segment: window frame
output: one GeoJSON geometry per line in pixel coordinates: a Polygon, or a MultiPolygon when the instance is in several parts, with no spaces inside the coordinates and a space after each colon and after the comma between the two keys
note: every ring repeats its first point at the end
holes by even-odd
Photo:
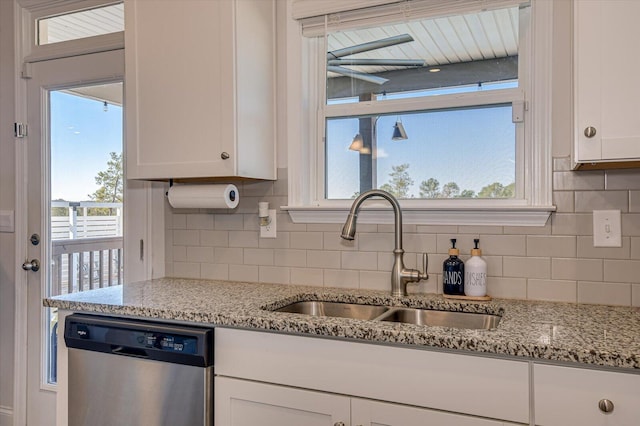
{"type": "MultiPolygon", "coordinates": [[[[552,204],[551,153],[551,103],[552,5],[545,1],[531,0],[530,18],[520,25],[530,25],[525,38],[521,40],[521,48],[528,58],[518,72],[529,83],[514,90],[514,96],[523,97],[525,122],[516,126],[517,132],[522,132],[523,145],[516,150],[521,166],[516,177],[518,199],[456,199],[400,200],[405,223],[455,225],[544,226],[554,208],[552,204]]],[[[325,108],[324,39],[302,37],[299,21],[292,21],[287,32],[287,40],[300,50],[288,55],[288,73],[300,72],[301,78],[288,78],[288,103],[302,108],[289,108],[288,126],[293,126],[288,133],[289,204],[283,207],[297,223],[340,223],[344,220],[353,200],[324,200],[324,145],[323,140],[325,128],[325,108]]],[[[365,223],[392,223],[393,219],[387,203],[371,200],[362,209],[366,211],[361,220],[365,223]]],[[[464,94],[448,95],[448,100],[463,104],[473,98],[490,102],[497,96],[489,91],[468,96],[464,94]]],[[[367,104],[368,113],[389,112],[401,104],[391,100],[367,104]]],[[[332,117],[349,110],[353,104],[332,105],[328,109],[332,117]]],[[[433,107],[442,100],[414,99],[415,107],[427,104],[433,107]]],[[[408,105],[404,99],[401,105],[408,105]]]]}

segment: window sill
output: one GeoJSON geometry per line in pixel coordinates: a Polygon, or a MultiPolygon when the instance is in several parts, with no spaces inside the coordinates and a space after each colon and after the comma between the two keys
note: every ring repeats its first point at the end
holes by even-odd
{"type": "MultiPolygon", "coordinates": [[[[556,207],[551,206],[511,206],[487,208],[418,208],[414,207],[402,208],[402,214],[403,224],[438,225],[506,226],[521,226],[540,227],[545,225],[549,217],[556,207]]],[[[284,206],[280,209],[287,211],[294,223],[344,223],[350,208],[342,206],[284,206]]],[[[390,207],[371,207],[363,206],[360,211],[358,219],[359,223],[382,224],[392,224],[394,220],[393,213],[390,207]]]]}

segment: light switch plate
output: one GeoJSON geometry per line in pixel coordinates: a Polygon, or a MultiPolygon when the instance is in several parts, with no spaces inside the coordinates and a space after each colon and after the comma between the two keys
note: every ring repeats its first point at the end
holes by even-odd
{"type": "Polygon", "coordinates": [[[621,230],[621,210],[593,210],[593,221],[594,247],[622,247],[621,230]]]}
{"type": "Polygon", "coordinates": [[[14,210],[0,210],[0,232],[12,233],[15,229],[14,220],[14,210]]]}

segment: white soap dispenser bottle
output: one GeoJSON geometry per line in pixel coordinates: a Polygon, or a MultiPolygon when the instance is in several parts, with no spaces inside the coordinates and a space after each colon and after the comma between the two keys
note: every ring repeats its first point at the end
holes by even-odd
{"type": "Polygon", "coordinates": [[[466,296],[473,296],[478,297],[485,296],[487,292],[486,278],[487,272],[487,265],[485,260],[481,256],[481,251],[478,246],[479,244],[479,239],[474,239],[475,248],[471,250],[471,257],[465,264],[465,271],[464,292],[466,296]]]}

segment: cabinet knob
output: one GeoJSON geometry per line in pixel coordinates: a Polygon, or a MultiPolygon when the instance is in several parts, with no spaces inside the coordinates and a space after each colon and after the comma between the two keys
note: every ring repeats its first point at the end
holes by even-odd
{"type": "Polygon", "coordinates": [[[596,134],[596,128],[592,126],[589,126],[584,129],[584,134],[587,138],[591,138],[595,136],[596,134]]]}
{"type": "Polygon", "coordinates": [[[604,413],[609,413],[613,412],[614,408],[614,405],[612,401],[607,399],[601,399],[598,404],[599,409],[604,413]]]}
{"type": "Polygon", "coordinates": [[[334,426],[345,426],[345,423],[343,422],[338,422],[334,423],[334,426]]]}
{"type": "Polygon", "coordinates": [[[229,154],[226,152],[222,152],[220,156],[221,156],[221,159],[226,160],[230,158],[229,154]]]}

